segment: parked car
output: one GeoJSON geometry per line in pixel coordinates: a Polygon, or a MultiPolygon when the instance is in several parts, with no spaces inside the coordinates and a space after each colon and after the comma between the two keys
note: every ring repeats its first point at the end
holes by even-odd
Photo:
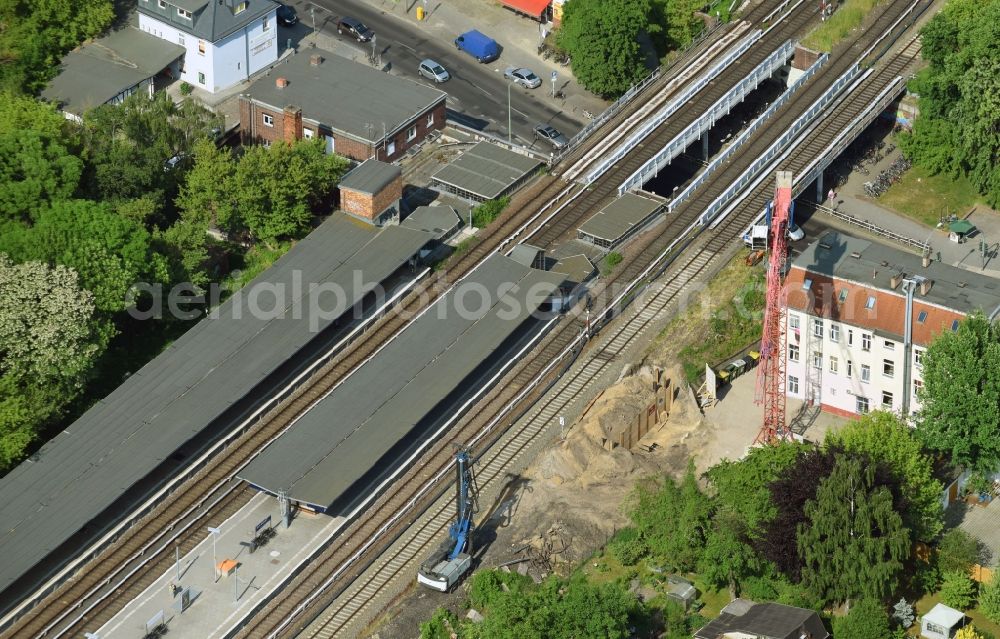
{"type": "Polygon", "coordinates": [[[542,82],[540,78],[529,69],[523,68],[508,67],[505,71],[504,75],[506,79],[510,80],[526,88],[531,89],[539,87],[542,82]]]}
{"type": "Polygon", "coordinates": [[[790,240],[794,241],[798,241],[803,239],[805,235],[801,228],[794,223],[790,223],[790,224],[787,230],[787,235],[790,240]]]}
{"type": "Polygon", "coordinates": [[[163,170],[166,171],[170,171],[177,168],[186,162],[188,156],[185,152],[181,152],[164,161],[163,170]]]}
{"type": "Polygon", "coordinates": [[[345,16],[340,18],[337,24],[337,29],[339,34],[349,34],[360,42],[370,42],[375,35],[375,32],[358,20],[350,17],[345,16]]]}
{"type": "Polygon", "coordinates": [[[499,58],[501,50],[499,45],[495,40],[476,30],[471,30],[459,36],[454,42],[456,48],[467,53],[476,59],[481,63],[486,63],[491,62],[499,58]]]}
{"type": "Polygon", "coordinates": [[[296,10],[292,7],[282,3],[278,3],[277,13],[276,14],[278,23],[283,26],[289,27],[295,25],[298,21],[296,10]]]}
{"type": "Polygon", "coordinates": [[[536,138],[540,138],[548,143],[556,149],[561,149],[565,147],[569,141],[566,136],[550,125],[545,125],[539,124],[534,127],[534,133],[536,138]]]}
{"type": "Polygon", "coordinates": [[[435,61],[430,59],[425,59],[418,65],[418,73],[422,76],[436,83],[441,83],[450,79],[450,75],[444,67],[435,61]]]}

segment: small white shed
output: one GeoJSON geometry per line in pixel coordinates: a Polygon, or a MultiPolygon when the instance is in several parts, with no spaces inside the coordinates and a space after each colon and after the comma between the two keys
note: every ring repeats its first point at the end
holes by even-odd
{"type": "Polygon", "coordinates": [[[939,603],[921,618],[921,637],[928,639],[951,639],[964,624],[965,617],[964,613],[939,603]]]}

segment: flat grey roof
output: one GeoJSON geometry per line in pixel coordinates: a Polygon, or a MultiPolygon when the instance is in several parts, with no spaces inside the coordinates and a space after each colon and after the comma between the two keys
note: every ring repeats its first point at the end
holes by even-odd
{"type": "Polygon", "coordinates": [[[471,193],[488,200],[494,199],[526,175],[539,167],[543,163],[535,158],[513,152],[481,140],[455,160],[440,169],[432,176],[432,180],[471,193]]]}
{"type": "Polygon", "coordinates": [[[61,109],[77,115],[104,104],[126,90],[154,76],[183,55],[186,50],[181,46],[146,33],[133,26],[126,26],[103,37],[87,43],[68,53],[61,61],[59,73],[40,94],[44,99],[60,104],[61,109]]]}
{"type": "Polygon", "coordinates": [[[805,270],[858,283],[887,291],[894,291],[890,283],[891,277],[901,271],[910,277],[917,276],[935,282],[926,295],[921,295],[921,300],[967,314],[980,309],[992,318],[1000,309],[1000,280],[983,274],[935,261],[923,268],[921,256],[889,246],[834,231],[830,231],[811,244],[793,261],[793,265],[805,270]]]}
{"type": "Polygon", "coordinates": [[[584,253],[560,259],[552,268],[552,271],[561,273],[566,275],[566,281],[574,285],[585,281],[595,273],[595,267],[588,257],[584,253]]]}
{"type": "Polygon", "coordinates": [[[450,234],[461,223],[458,214],[452,206],[440,205],[436,206],[419,206],[401,222],[401,226],[425,231],[434,234],[436,239],[440,239],[450,234]]]}
{"type": "Polygon", "coordinates": [[[339,184],[339,189],[347,189],[373,195],[378,193],[402,174],[401,168],[392,164],[382,162],[372,158],[365,161],[343,176],[339,184]]]}
{"type": "Polygon", "coordinates": [[[631,193],[626,193],[610,203],[579,227],[579,233],[585,235],[609,241],[614,241],[628,234],[631,229],[642,222],[660,207],[663,203],[631,193]]]}
{"type": "Polygon", "coordinates": [[[385,134],[391,134],[445,99],[445,93],[410,80],[383,72],[317,48],[310,48],[275,65],[267,77],[258,78],[245,93],[253,99],[280,110],[289,105],[300,107],[304,118],[359,139],[379,143],[383,140],[383,122],[386,127],[385,134]],[[319,54],[324,60],[317,66],[311,66],[310,59],[313,54],[319,54]],[[278,89],[274,80],[280,77],[289,81],[285,89],[278,89]]]}
{"type": "Polygon", "coordinates": [[[525,267],[495,253],[452,291],[434,305],[312,409],[238,474],[240,478],[272,492],[284,491],[293,500],[326,508],[342,495],[460,384],[477,366],[491,355],[561,283],[561,276],[525,267]],[[489,291],[490,306],[484,309],[478,291],[489,291]]]}
{"type": "Polygon", "coordinates": [[[0,481],[0,592],[70,537],[241,398],[336,319],[339,298],[351,305],[401,266],[429,240],[429,234],[396,226],[378,230],[336,213],[257,278],[219,307],[217,319],[203,319],[165,350],[0,481]],[[274,296],[266,292],[256,296],[241,294],[265,283],[287,291],[284,302],[273,306],[274,296]],[[258,318],[251,308],[267,312],[277,306],[279,311],[258,318]],[[310,291],[311,284],[327,283],[321,292],[310,291]],[[356,271],[362,272],[363,287],[354,279],[356,271]],[[325,315],[309,312],[313,307],[328,311],[325,315]]]}

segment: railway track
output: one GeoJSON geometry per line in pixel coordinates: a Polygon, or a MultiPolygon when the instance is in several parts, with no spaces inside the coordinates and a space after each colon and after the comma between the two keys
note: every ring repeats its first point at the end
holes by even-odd
{"type": "MultiPolygon", "coordinates": [[[[476,450],[480,463],[476,474],[484,493],[497,490],[511,465],[556,417],[588,390],[591,383],[615,365],[616,358],[638,341],[644,332],[671,306],[692,282],[722,265],[737,233],[750,223],[760,209],[750,200],[708,233],[699,228],[688,234],[662,231],[619,274],[619,279],[648,279],[651,264],[664,264],[653,273],[670,267],[669,277],[654,285],[631,322],[620,325],[591,352],[577,372],[560,380],[556,391],[533,407],[527,417],[511,426],[498,450],[476,450]],[[644,260],[642,256],[655,252],[658,260],[644,260]],[[680,265],[675,259],[683,253],[687,259],[680,265]]],[[[407,532],[400,532],[387,551],[375,558],[351,585],[332,592],[330,609],[316,616],[310,625],[297,624],[307,637],[349,636],[364,623],[375,593],[405,577],[410,580],[416,565],[434,546],[447,529],[450,495],[445,494],[432,504],[407,532]]],[[[848,106],[824,118],[782,165],[799,172],[806,166],[822,136],[836,136],[845,118],[849,120],[871,103],[867,100],[916,60],[917,51],[911,45],[893,56],[855,92],[848,106]]],[[[283,605],[273,607],[270,615],[285,615],[278,624],[255,625],[253,632],[242,632],[240,636],[289,636],[294,630],[286,620],[296,613],[294,602],[286,600],[283,605]]],[[[484,427],[484,414],[495,415],[492,406],[510,406],[495,397],[486,412],[477,410],[468,427],[454,437],[460,442],[465,431],[484,427]]],[[[888,28],[907,2],[892,3],[869,31],[888,28]]],[[[570,344],[578,333],[579,324],[568,323],[554,334],[552,344],[570,344]]],[[[525,382],[527,363],[515,377],[502,385],[507,391],[525,382]]],[[[552,361],[552,352],[547,349],[533,360],[537,371],[541,362],[552,361]]],[[[449,457],[443,455],[439,475],[447,472],[449,457]]],[[[860,49],[873,38],[857,40],[851,48],[860,49]]],[[[771,184],[766,181],[760,192],[767,193],[771,184]]],[[[320,580],[313,587],[329,586],[320,580]]],[[[323,564],[336,557],[323,556],[323,564]]],[[[256,618],[256,624],[270,617],[256,618]]]]}
{"type": "MultiPolygon", "coordinates": [[[[524,232],[532,222],[567,200],[577,188],[552,176],[543,176],[539,181],[515,197],[511,208],[517,213],[487,232],[480,243],[452,264],[448,272],[426,281],[402,301],[397,311],[380,320],[317,373],[309,385],[302,387],[225,449],[222,461],[205,467],[131,527],[26,614],[21,615],[3,630],[2,637],[28,637],[78,635],[107,621],[119,605],[144,590],[171,562],[175,544],[185,553],[194,547],[202,537],[192,533],[225,519],[247,502],[252,494],[234,479],[237,470],[290,422],[370,356],[383,343],[400,330],[406,321],[486,257],[524,232]]],[[[661,98],[660,94],[673,89],[666,73],[640,96],[642,103],[661,98]]],[[[599,139],[607,139],[634,111],[626,108],[595,132],[599,139]]],[[[588,163],[585,146],[570,153],[568,164],[588,163]]],[[[703,43],[691,50],[689,58],[703,57],[711,42],[703,43]]],[[[762,14],[763,5],[755,10],[762,14]]]]}

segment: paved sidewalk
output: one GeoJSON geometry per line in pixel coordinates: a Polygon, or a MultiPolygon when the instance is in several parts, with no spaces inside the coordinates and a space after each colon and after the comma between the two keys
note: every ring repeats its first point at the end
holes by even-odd
{"type": "Polygon", "coordinates": [[[293,520],[291,527],[286,529],[280,519],[277,499],[258,493],[249,504],[219,526],[221,533],[215,544],[215,555],[219,562],[230,558],[239,564],[236,573],[216,578],[213,563],[213,536],[205,531],[205,540],[180,560],[180,579],[174,565],[122,611],[100,629],[92,629],[103,639],[133,639],[141,636],[147,622],[162,612],[172,637],[205,639],[224,636],[228,628],[287,576],[299,561],[315,549],[317,545],[343,523],[343,518],[300,515],[293,520]],[[239,544],[252,538],[255,526],[269,515],[277,534],[264,546],[251,554],[239,544]],[[180,597],[171,595],[170,584],[201,591],[183,613],[178,611],[180,597]]]}

